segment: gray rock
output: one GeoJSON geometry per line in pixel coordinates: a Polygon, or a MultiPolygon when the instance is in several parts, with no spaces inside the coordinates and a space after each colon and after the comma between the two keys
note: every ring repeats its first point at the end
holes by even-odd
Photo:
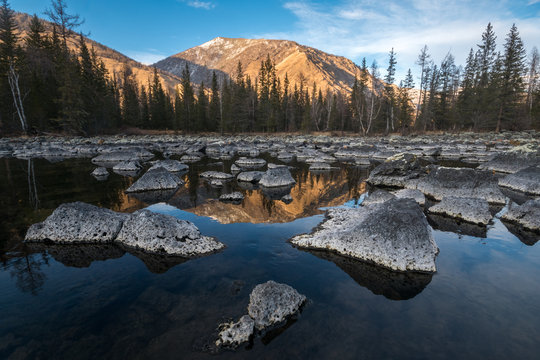
{"type": "Polygon", "coordinates": [[[217,188],[220,188],[224,186],[225,184],[223,180],[213,179],[212,178],[209,182],[210,186],[217,188]]]}
{"type": "Polygon", "coordinates": [[[412,199],[391,199],[385,202],[357,208],[343,208],[331,209],[327,212],[325,221],[311,234],[300,235],[292,238],[291,242],[300,247],[311,249],[321,249],[334,251],[340,254],[362,260],[369,261],[390,269],[400,271],[409,271],[432,272],[436,271],[435,259],[438,252],[431,230],[423,213],[419,206],[412,199]]]}
{"type": "Polygon", "coordinates": [[[377,189],[370,194],[369,195],[362,203],[361,205],[364,206],[369,206],[369,205],[381,203],[389,200],[395,198],[395,195],[392,194],[386,191],[381,189],[377,189]]]}
{"type": "Polygon", "coordinates": [[[270,169],[266,171],[259,182],[260,185],[266,187],[285,187],[294,185],[296,182],[293,178],[288,168],[284,167],[277,167],[279,168],[270,169]]]}
{"type": "Polygon", "coordinates": [[[142,167],[138,161],[124,161],[117,164],[112,168],[115,172],[119,171],[123,171],[138,172],[142,167]]]}
{"type": "Polygon", "coordinates": [[[280,200],[284,203],[287,204],[288,204],[292,203],[293,199],[291,195],[289,194],[282,196],[280,200]]]}
{"type": "Polygon", "coordinates": [[[405,184],[409,182],[410,179],[418,178],[423,172],[421,167],[416,157],[416,156],[408,154],[398,154],[391,157],[371,171],[370,175],[367,182],[373,185],[378,186],[405,187],[405,184]]]}
{"type": "Polygon", "coordinates": [[[249,171],[247,172],[241,172],[241,173],[237,175],[237,181],[244,182],[258,183],[261,179],[265,173],[266,172],[254,171],[249,171]]]}
{"type": "Polygon", "coordinates": [[[414,189],[403,189],[393,192],[393,194],[398,198],[409,198],[415,200],[419,205],[424,206],[425,204],[425,196],[421,191],[414,189]]]}
{"type": "Polygon", "coordinates": [[[181,157],[181,161],[185,163],[195,163],[200,161],[204,157],[196,154],[186,154],[181,157]]]}
{"type": "Polygon", "coordinates": [[[111,242],[115,239],[121,228],[124,221],[129,215],[119,213],[106,209],[80,202],[61,204],[44,222],[35,224],[29,228],[25,237],[25,241],[32,242],[38,242],[48,240],[57,243],[107,243],[111,242]]]}
{"type": "Polygon", "coordinates": [[[534,200],[530,200],[521,205],[521,206],[514,203],[510,203],[508,210],[502,217],[503,220],[511,222],[516,223],[523,226],[524,228],[535,231],[540,231],[540,199],[536,199],[534,200]]]}
{"type": "Polygon", "coordinates": [[[233,175],[222,172],[214,171],[206,171],[202,173],[199,176],[205,179],[210,179],[226,181],[231,180],[235,177],[233,175]]]}
{"type": "Polygon", "coordinates": [[[242,171],[242,169],[235,164],[232,164],[230,169],[231,173],[236,174],[234,173],[238,173],[242,171]]]}
{"type": "Polygon", "coordinates": [[[244,199],[244,195],[242,193],[238,192],[232,192],[234,193],[225,194],[221,195],[219,199],[220,201],[227,202],[240,202],[244,199]]]}
{"type": "Polygon", "coordinates": [[[160,167],[164,168],[168,171],[173,173],[177,172],[181,172],[189,170],[189,166],[177,160],[167,159],[169,160],[164,160],[156,162],[150,169],[150,170],[154,170],[160,167]]]}
{"type": "Polygon", "coordinates": [[[508,175],[502,178],[500,178],[498,182],[499,186],[506,187],[515,190],[534,195],[540,195],[540,165],[538,166],[533,166],[520,170],[513,174],[508,175]]]}
{"type": "Polygon", "coordinates": [[[249,315],[243,315],[236,324],[233,322],[222,324],[219,326],[221,330],[219,333],[216,343],[217,346],[220,346],[236,348],[243,343],[248,342],[251,336],[253,335],[255,322],[249,315]]]}
{"type": "Polygon", "coordinates": [[[98,178],[98,180],[105,179],[109,176],[109,173],[105,167],[98,167],[92,171],[91,175],[92,175],[96,178],[98,178]]]}
{"type": "Polygon", "coordinates": [[[252,158],[248,158],[242,157],[235,161],[236,165],[243,169],[255,169],[260,168],[266,165],[266,161],[264,159],[252,158]]]}
{"type": "Polygon", "coordinates": [[[142,161],[151,159],[154,155],[150,152],[143,149],[137,150],[132,150],[118,151],[107,153],[103,153],[92,159],[92,163],[117,163],[125,161],[142,161]]]}
{"type": "Polygon", "coordinates": [[[497,179],[489,171],[480,171],[468,168],[455,168],[439,167],[433,170],[425,177],[412,181],[407,184],[408,188],[418,189],[426,195],[430,196],[439,201],[448,196],[452,196],[470,198],[481,198],[485,199],[491,204],[505,204],[506,198],[498,187],[497,179]]]}
{"type": "Polygon", "coordinates": [[[533,152],[529,153],[513,152],[507,152],[505,153],[497,154],[490,160],[482,164],[478,167],[479,169],[495,171],[505,173],[515,173],[521,170],[529,167],[534,166],[540,165],[540,157],[537,153],[533,152]]]}
{"type": "Polygon", "coordinates": [[[443,198],[441,202],[429,208],[428,211],[430,213],[448,216],[476,224],[487,225],[492,218],[492,216],[489,210],[489,205],[487,201],[483,199],[473,198],[466,198],[449,196],[443,198]]]}
{"type": "Polygon", "coordinates": [[[298,293],[295,289],[288,285],[277,283],[273,281],[269,281],[265,283],[257,285],[250,294],[250,301],[248,307],[248,314],[254,321],[256,328],[260,330],[272,325],[277,324],[285,320],[290,316],[298,312],[300,308],[306,300],[305,296],[298,293]]]}
{"type": "Polygon", "coordinates": [[[116,241],[130,247],[140,249],[146,252],[179,256],[186,257],[191,257],[208,254],[224,248],[224,244],[211,237],[202,236],[197,228],[193,223],[167,215],[155,213],[147,210],[142,210],[134,213],[125,220],[121,230],[118,234],[116,241]]]}
{"type": "Polygon", "coordinates": [[[314,162],[316,163],[312,163],[309,168],[310,171],[327,171],[331,170],[331,165],[328,163],[318,162],[314,162]]]}
{"type": "Polygon", "coordinates": [[[148,171],[143,175],[125,191],[128,193],[133,192],[138,192],[156,190],[160,190],[175,189],[184,184],[184,181],[175,175],[172,174],[160,166],[159,168],[152,170],[148,171]]]}

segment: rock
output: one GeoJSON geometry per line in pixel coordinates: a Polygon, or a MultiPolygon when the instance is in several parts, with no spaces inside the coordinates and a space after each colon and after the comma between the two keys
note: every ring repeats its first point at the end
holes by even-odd
{"type": "Polygon", "coordinates": [[[460,235],[464,235],[476,237],[481,238],[487,238],[487,226],[479,225],[468,222],[463,221],[456,218],[430,213],[428,211],[427,218],[429,223],[433,229],[442,231],[447,232],[452,232],[460,235]]]}
{"type": "Polygon", "coordinates": [[[478,167],[479,169],[495,171],[505,173],[515,173],[521,170],[532,166],[536,166],[540,165],[540,156],[536,153],[507,152],[505,153],[497,154],[489,161],[482,164],[478,167]]]}
{"type": "Polygon", "coordinates": [[[244,195],[242,193],[238,192],[232,192],[234,193],[225,194],[221,195],[219,199],[220,201],[227,202],[240,202],[244,199],[244,195]]]}
{"type": "Polygon", "coordinates": [[[257,285],[250,294],[250,301],[248,307],[248,314],[254,321],[255,327],[260,330],[272,325],[277,324],[285,320],[289,317],[297,312],[306,300],[305,296],[298,293],[295,289],[288,285],[277,283],[273,281],[269,281],[265,283],[257,285]]]}
{"type": "Polygon", "coordinates": [[[532,166],[521,170],[513,174],[508,175],[502,178],[500,178],[498,182],[499,186],[506,187],[515,190],[534,195],[540,195],[540,165],[536,166],[532,166]]]}
{"type": "Polygon", "coordinates": [[[176,172],[182,172],[187,171],[189,170],[189,166],[177,160],[173,160],[169,159],[167,160],[162,160],[155,163],[150,169],[150,170],[154,170],[160,167],[164,168],[168,171],[173,173],[176,172]]]}
{"type": "Polygon", "coordinates": [[[292,161],[292,160],[294,157],[294,155],[290,153],[286,152],[281,152],[277,154],[277,159],[281,161],[287,162],[292,161]]]}
{"type": "Polygon", "coordinates": [[[106,209],[80,202],[61,204],[44,222],[35,224],[28,229],[25,240],[29,242],[40,241],[51,241],[57,243],[107,243],[111,242],[115,239],[121,228],[124,221],[129,215],[119,213],[106,209]]]}
{"type": "Polygon", "coordinates": [[[91,175],[93,175],[96,179],[101,180],[105,180],[108,178],[109,174],[109,173],[105,167],[98,167],[92,171],[91,175]]]}
{"type": "Polygon", "coordinates": [[[242,169],[235,164],[232,164],[230,169],[231,173],[236,174],[234,173],[238,173],[242,171],[242,169]]]}
{"type": "Polygon", "coordinates": [[[151,159],[154,155],[150,152],[144,149],[132,149],[134,150],[116,151],[108,153],[103,153],[92,159],[92,163],[97,163],[95,164],[104,163],[118,163],[126,161],[142,161],[151,159]]]}
{"type": "Polygon", "coordinates": [[[282,196],[280,200],[284,203],[287,204],[288,204],[292,203],[293,199],[291,195],[289,194],[282,196]]]}
{"type": "Polygon", "coordinates": [[[189,221],[181,220],[171,216],[152,212],[147,210],[141,210],[134,213],[125,220],[122,228],[118,234],[116,241],[130,247],[140,249],[146,252],[179,256],[186,257],[192,257],[212,253],[224,248],[224,244],[211,237],[202,236],[196,226],[189,221]]]}
{"type": "Polygon", "coordinates": [[[181,161],[185,163],[195,163],[201,161],[203,156],[202,156],[195,154],[186,154],[181,157],[181,161]]]}
{"type": "Polygon", "coordinates": [[[237,175],[237,181],[244,182],[258,183],[261,179],[265,173],[266,172],[256,171],[249,171],[247,172],[241,172],[241,173],[237,175]]]}
{"type": "Polygon", "coordinates": [[[369,205],[381,203],[389,200],[395,198],[395,195],[392,194],[386,191],[381,189],[378,189],[373,192],[363,201],[361,205],[364,206],[369,206],[369,205]]]}
{"type": "Polygon", "coordinates": [[[313,233],[296,236],[291,239],[292,243],[302,248],[331,250],[343,255],[362,260],[369,261],[392,270],[405,271],[436,272],[435,258],[438,252],[431,230],[423,213],[419,206],[412,199],[391,199],[382,203],[356,208],[338,208],[328,210],[324,221],[313,233]]]}
{"type": "Polygon", "coordinates": [[[112,168],[115,172],[119,171],[121,172],[125,171],[132,172],[138,172],[142,167],[138,161],[124,161],[117,164],[112,168]]]}
{"type": "Polygon", "coordinates": [[[421,191],[414,189],[400,189],[402,190],[395,191],[393,194],[398,198],[409,198],[415,200],[420,206],[424,206],[425,204],[425,196],[421,191]]]}
{"type": "Polygon", "coordinates": [[[270,169],[266,171],[259,182],[260,185],[266,187],[283,187],[292,186],[297,183],[293,178],[288,168],[284,167],[277,167],[279,168],[270,169]]]}
{"type": "Polygon", "coordinates": [[[519,224],[520,225],[527,229],[535,231],[540,231],[540,199],[536,199],[534,200],[530,200],[521,205],[521,206],[514,203],[510,203],[508,210],[502,217],[502,221],[503,220],[519,224]]]}
{"type": "Polygon", "coordinates": [[[236,165],[243,169],[255,169],[260,168],[266,165],[266,161],[264,159],[252,158],[248,158],[242,157],[235,161],[236,165]]]}
{"type": "Polygon", "coordinates": [[[481,198],[485,199],[491,204],[505,204],[506,198],[498,187],[497,179],[489,171],[480,171],[469,168],[456,168],[438,167],[426,176],[411,182],[406,187],[418,189],[426,195],[430,196],[439,201],[444,197],[451,196],[470,198],[481,198]]]}
{"type": "Polygon", "coordinates": [[[155,190],[160,190],[175,189],[184,184],[184,181],[175,175],[172,174],[160,166],[159,168],[152,170],[148,171],[143,175],[125,191],[128,193],[133,192],[137,192],[155,190]]]}
{"type": "Polygon", "coordinates": [[[331,170],[331,166],[329,163],[315,162],[316,163],[312,163],[309,168],[310,171],[327,171],[331,170]]]}
{"type": "Polygon", "coordinates": [[[416,156],[408,154],[399,154],[388,158],[387,160],[372,170],[368,179],[366,181],[372,185],[379,186],[405,187],[405,184],[411,179],[418,178],[423,172],[421,167],[416,157],[416,156]]]}
{"type": "Polygon", "coordinates": [[[210,186],[211,186],[215,188],[220,188],[224,186],[225,184],[223,180],[213,179],[212,178],[209,182],[210,186]]]}
{"type": "Polygon", "coordinates": [[[233,175],[221,172],[215,171],[206,171],[202,173],[199,176],[205,179],[211,179],[225,181],[231,180],[235,177],[233,175]]]}
{"type": "Polygon", "coordinates": [[[473,198],[467,198],[448,196],[443,198],[441,202],[429,208],[428,212],[435,214],[445,215],[463,220],[474,224],[487,225],[492,218],[492,216],[489,210],[489,205],[487,201],[483,199],[473,198]]]}
{"type": "Polygon", "coordinates": [[[243,343],[248,342],[253,334],[255,322],[250,316],[245,315],[240,318],[238,322],[234,323],[232,322],[220,325],[220,330],[218,339],[216,342],[216,346],[222,346],[235,348],[243,343]]]}

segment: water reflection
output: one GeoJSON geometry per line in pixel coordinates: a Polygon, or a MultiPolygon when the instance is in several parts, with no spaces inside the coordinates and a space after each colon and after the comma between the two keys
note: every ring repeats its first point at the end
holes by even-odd
{"type": "Polygon", "coordinates": [[[443,231],[456,233],[462,235],[467,235],[480,238],[486,238],[487,234],[487,227],[474,224],[456,219],[435,214],[427,214],[427,219],[429,223],[434,229],[443,231]]]}
{"type": "Polygon", "coordinates": [[[4,268],[9,270],[11,277],[15,278],[15,285],[24,293],[29,293],[36,296],[44,285],[47,278],[45,271],[41,268],[44,266],[48,266],[49,262],[47,254],[43,253],[33,254],[28,252],[24,252],[12,257],[11,259],[4,263],[4,268]]]}
{"type": "Polygon", "coordinates": [[[322,259],[332,262],[351,277],[359,285],[368,289],[373,293],[377,295],[382,295],[391,300],[406,300],[411,299],[423,291],[432,280],[433,274],[408,272],[399,272],[393,271],[362,261],[338,255],[330,252],[313,250],[298,249],[312,254],[322,259]]]}

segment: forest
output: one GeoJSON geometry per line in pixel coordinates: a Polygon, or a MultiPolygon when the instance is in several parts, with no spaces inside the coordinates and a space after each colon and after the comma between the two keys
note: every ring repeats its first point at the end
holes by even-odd
{"type": "Polygon", "coordinates": [[[415,65],[420,69],[419,83],[415,84],[411,69],[403,81],[396,81],[396,54],[393,49],[389,52],[387,64],[380,69],[375,61],[369,67],[364,57],[350,93],[328,91],[302,81],[292,84],[286,75],[283,79],[276,76],[276,65],[269,55],[261,64],[258,76],[253,79],[244,74],[241,63],[237,64],[236,75],[221,79],[214,73],[209,83],[192,84],[187,64],[176,93],[170,93],[163,88],[156,69],[148,84],[140,86],[128,66],[118,73],[109,73],[104,64],[76,30],[82,23],[80,16],[69,14],[64,0],[53,0],[45,13],[52,25],[51,30],[34,14],[28,33],[23,37],[7,0],[2,0],[0,8],[0,134],[5,135],[56,133],[88,136],[104,133],[116,133],[132,128],[159,130],[172,130],[183,133],[213,132],[217,133],[276,132],[344,132],[362,135],[435,131],[490,131],[540,129],[539,53],[534,47],[528,55],[516,25],[512,26],[505,38],[502,49],[497,49],[496,37],[492,25],[488,24],[478,45],[471,48],[464,67],[456,64],[454,56],[449,52],[439,65],[432,60],[427,45],[422,48],[415,65]],[[80,40],[77,49],[68,47],[68,39],[76,36],[80,40]]]}

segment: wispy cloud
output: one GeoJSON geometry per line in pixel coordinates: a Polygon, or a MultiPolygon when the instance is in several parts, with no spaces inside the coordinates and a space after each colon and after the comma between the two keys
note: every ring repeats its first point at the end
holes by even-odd
{"type": "Polygon", "coordinates": [[[126,55],[135,60],[143,64],[147,65],[151,65],[167,57],[163,54],[154,49],[148,49],[145,51],[126,51],[126,55]]]}
{"type": "Polygon", "coordinates": [[[343,0],[332,5],[324,6],[312,0],[301,0],[286,2],[283,6],[298,18],[291,31],[278,33],[258,34],[258,37],[286,38],[336,54],[346,56],[357,62],[364,56],[370,61],[374,59],[384,68],[387,61],[387,55],[392,47],[398,54],[398,79],[404,76],[408,67],[415,69],[415,62],[420,49],[427,44],[435,61],[439,62],[450,51],[454,54],[458,63],[463,63],[469,50],[481,41],[481,34],[489,21],[493,23],[498,39],[498,47],[501,51],[505,36],[513,22],[517,25],[526,46],[530,49],[535,45],[540,45],[540,36],[539,17],[531,17],[527,8],[532,3],[540,2],[540,0],[514,0],[510,1],[476,0],[390,0],[386,1],[370,0],[343,0]]]}
{"type": "Polygon", "coordinates": [[[215,4],[209,1],[203,1],[196,0],[192,1],[187,1],[187,5],[191,7],[208,10],[213,9],[215,6],[215,4]]]}

